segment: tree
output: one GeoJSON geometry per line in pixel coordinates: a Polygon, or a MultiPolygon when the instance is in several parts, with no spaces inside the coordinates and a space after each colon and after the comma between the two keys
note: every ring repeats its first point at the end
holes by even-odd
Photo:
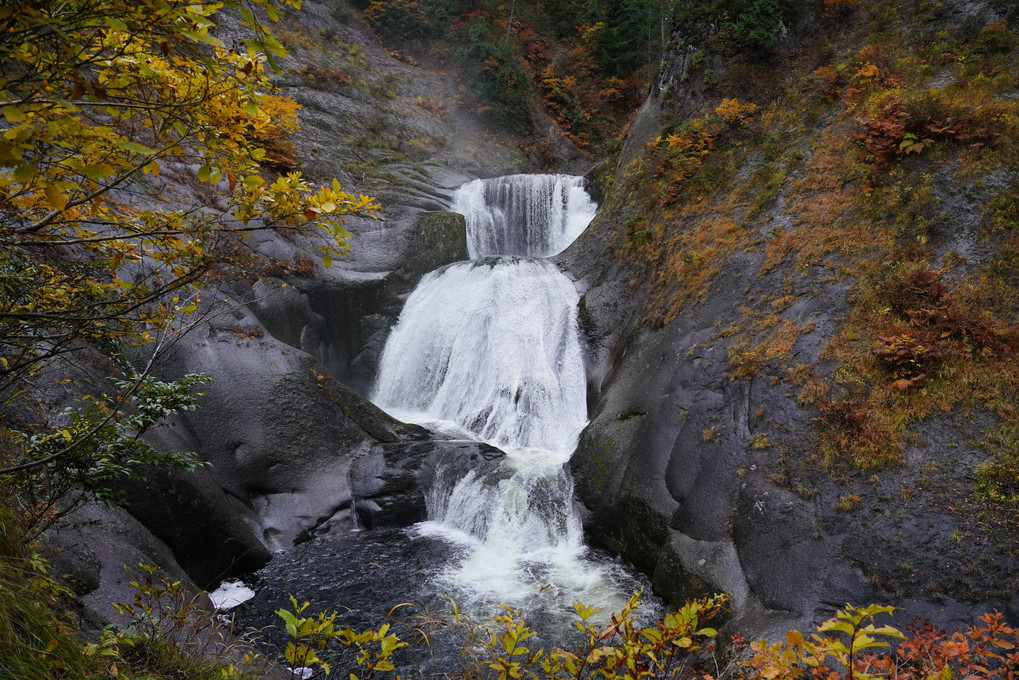
{"type": "MultiPolygon", "coordinates": [[[[115,354],[119,346],[149,341],[175,317],[195,310],[194,294],[207,275],[249,272],[259,265],[260,257],[248,241],[253,232],[281,228],[320,235],[326,265],[347,247],[343,215],[371,213],[379,206],[370,196],[345,194],[337,182],[314,190],[298,171],[272,177],[258,165],[266,153],[258,141],[280,134],[268,110],[280,107],[265,69],[286,53],[255,15],[276,21],[282,4],[297,8],[301,0],[227,0],[215,3],[172,0],[10,0],[0,5],[0,292],[0,402],[9,408],[31,394],[32,380],[60,359],[91,345],[115,354]],[[216,14],[225,6],[238,11],[251,38],[228,46],[217,35],[216,14]],[[196,188],[185,202],[158,203],[164,169],[196,188]]],[[[106,400],[109,415],[64,441],[58,459],[80,453],[146,385],[143,373],[123,385],[119,396],[106,400]]],[[[7,471],[37,468],[53,462],[53,452],[33,460],[31,446],[16,446],[7,471]]]]}

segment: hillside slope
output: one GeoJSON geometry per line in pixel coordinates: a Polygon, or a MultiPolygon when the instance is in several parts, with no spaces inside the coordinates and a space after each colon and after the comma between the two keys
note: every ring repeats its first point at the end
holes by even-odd
{"type": "Polygon", "coordinates": [[[560,258],[581,286],[592,347],[592,420],[572,461],[591,537],[652,573],[656,590],[675,601],[707,591],[730,591],[742,629],[773,630],[827,615],[836,604],[882,601],[953,626],[980,609],[995,607],[1019,618],[1019,545],[1016,473],[1016,252],[1019,110],[1016,14],[1008,2],[801,2],[770,60],[728,52],[709,16],[681,16],[654,89],[632,126],[621,153],[594,175],[604,197],[603,208],[585,236],[560,258]]]}

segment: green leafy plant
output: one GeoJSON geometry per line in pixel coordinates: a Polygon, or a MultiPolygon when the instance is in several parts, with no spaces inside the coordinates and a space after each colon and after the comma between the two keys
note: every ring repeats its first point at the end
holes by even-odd
{"type": "Polygon", "coordinates": [[[287,633],[292,638],[288,643],[283,656],[291,665],[291,678],[296,677],[300,668],[310,668],[315,664],[319,665],[327,675],[330,671],[330,666],[318,656],[317,651],[323,651],[331,641],[339,637],[340,632],[335,625],[336,612],[326,613],[319,613],[317,617],[301,616],[310,605],[307,601],[299,605],[291,594],[290,599],[294,610],[279,609],[276,613],[284,622],[287,633]]]}
{"type": "Polygon", "coordinates": [[[876,605],[859,608],[847,604],[846,608],[820,626],[817,634],[812,634],[809,639],[798,631],[789,631],[786,643],[777,642],[769,645],[764,639],[750,644],[754,654],[745,665],[750,680],[791,680],[802,677],[828,677],[837,668],[844,668],[846,680],[874,680],[882,675],[873,671],[869,650],[890,647],[885,638],[907,639],[905,635],[891,626],[876,626],[874,620],[877,615],[892,612],[896,608],[876,605]]]}
{"type": "Polygon", "coordinates": [[[523,643],[537,634],[526,624],[518,611],[508,607],[504,613],[492,618],[484,665],[495,672],[500,680],[528,677],[537,680],[582,680],[586,678],[603,678],[607,680],[681,676],[696,664],[699,653],[709,647],[718,631],[703,624],[719,614],[728,600],[728,595],[715,595],[687,602],[675,612],[668,614],[652,626],[642,627],[637,624],[637,610],[640,604],[639,593],[631,598],[618,614],[613,614],[609,626],[595,624],[598,609],[578,602],[573,606],[578,620],[573,624],[584,636],[584,642],[574,650],[555,648],[547,653],[543,648],[533,652],[523,643]]]}
{"type": "Polygon", "coordinates": [[[65,423],[43,432],[9,429],[4,432],[20,449],[16,464],[0,470],[0,474],[14,479],[17,486],[12,497],[17,499],[26,518],[25,541],[34,538],[86,501],[95,500],[108,504],[117,504],[123,498],[113,483],[122,478],[143,478],[146,466],[164,466],[193,470],[199,461],[192,452],[160,451],[140,439],[145,432],[171,414],[196,409],[201,395],[194,388],[209,381],[207,376],[196,374],[168,382],[129,370],[127,378],[113,381],[117,391],[115,396],[87,395],[79,400],[79,405],[67,409],[58,417],[65,423]]]}
{"type": "Polygon", "coordinates": [[[138,564],[138,571],[129,584],[136,590],[132,602],[111,604],[117,612],[128,618],[128,622],[120,627],[108,626],[103,630],[98,641],[85,644],[82,652],[115,676],[147,678],[170,678],[185,677],[196,680],[259,678],[266,669],[265,659],[253,651],[247,635],[233,636],[220,624],[205,603],[204,593],[191,589],[183,581],[170,579],[157,566],[138,564]]]}
{"type": "MultiPolygon", "coordinates": [[[[390,623],[384,623],[377,629],[359,633],[348,627],[335,625],[336,612],[321,612],[314,616],[302,616],[311,604],[306,601],[300,605],[291,594],[292,610],[280,609],[275,613],[283,620],[290,639],[284,652],[284,657],[291,665],[291,678],[296,677],[300,668],[311,668],[316,664],[328,675],[331,669],[329,664],[319,656],[318,652],[325,650],[333,641],[358,650],[356,664],[368,672],[364,680],[371,680],[380,672],[395,671],[395,666],[392,659],[394,651],[409,645],[390,632],[390,623]]],[[[358,676],[351,672],[350,680],[357,680],[358,676]]]]}

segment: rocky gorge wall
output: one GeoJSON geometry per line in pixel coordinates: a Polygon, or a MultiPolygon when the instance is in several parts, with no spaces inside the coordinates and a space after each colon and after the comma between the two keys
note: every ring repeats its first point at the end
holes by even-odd
{"type": "MultiPolygon", "coordinates": [[[[989,159],[976,176],[957,174],[960,156],[950,149],[891,171],[865,156],[867,95],[882,97],[874,82],[862,82],[859,69],[878,63],[894,72],[894,58],[906,58],[866,29],[866,11],[807,15],[784,39],[789,61],[752,66],[711,53],[711,28],[676,33],[650,97],[632,124],[620,155],[591,174],[604,199],[601,211],[586,233],[558,261],[578,281],[591,348],[590,423],[571,462],[590,538],[652,574],[655,591],[673,602],[711,592],[729,592],[737,630],[771,634],[827,618],[845,603],[887,602],[952,629],[993,607],[1019,618],[1019,566],[1010,514],[977,492],[982,468],[997,459],[984,442],[1003,417],[976,399],[903,421],[901,456],[892,464],[853,464],[852,436],[862,437],[863,426],[845,416],[832,427],[831,411],[869,403],[863,395],[866,380],[891,383],[897,376],[878,360],[884,339],[854,327],[870,297],[887,290],[871,282],[893,267],[953,267],[958,291],[995,261],[995,242],[987,238],[985,207],[1017,171],[1009,152],[989,159]],[[872,209],[889,186],[924,194],[925,205],[880,212],[872,209]],[[718,105],[726,98],[755,102],[761,128],[718,105]],[[835,138],[840,159],[854,159],[856,175],[828,186],[820,176],[838,176],[840,160],[828,163],[835,138]],[[854,77],[856,90],[809,95],[829,73],[842,87],[854,77]],[[924,247],[897,261],[910,239],[924,247]],[[858,239],[859,250],[834,244],[839,238],[858,239]],[[849,365],[844,342],[860,348],[849,365]],[[916,222],[936,224],[917,236],[916,222]],[[829,202],[823,211],[811,207],[820,197],[829,202]],[[865,213],[864,226],[851,226],[857,214],[865,213]],[[867,197],[853,198],[861,185],[867,197]]],[[[869,17],[886,11],[885,36],[894,22],[968,25],[971,36],[1005,27],[1001,8],[979,3],[945,3],[938,15],[919,18],[912,3],[879,3],[869,17]]],[[[905,414],[938,391],[900,386],[889,393],[905,414]]],[[[930,98],[962,76],[947,67],[917,85],[930,98]]],[[[1001,313],[1005,325],[1015,317],[1014,298],[1001,313]]],[[[1015,85],[1007,83],[997,101],[1012,101],[1015,85]]],[[[1008,386],[994,398],[1014,399],[1008,386]]],[[[899,65],[897,87],[909,77],[899,65]]]]}

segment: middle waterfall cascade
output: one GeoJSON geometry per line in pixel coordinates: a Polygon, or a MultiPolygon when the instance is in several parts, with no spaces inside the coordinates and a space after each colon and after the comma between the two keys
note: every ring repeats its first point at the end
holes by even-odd
{"type": "Polygon", "coordinates": [[[575,317],[578,297],[572,283],[550,262],[515,258],[492,258],[477,262],[456,263],[426,275],[412,293],[384,351],[375,401],[401,419],[447,420],[499,447],[518,446],[572,451],[576,437],[586,423],[585,374],[575,317]]]}
{"type": "Polygon", "coordinates": [[[584,190],[582,177],[519,175],[467,183],[456,192],[452,209],[465,215],[471,261],[452,264],[425,275],[409,297],[384,349],[373,401],[397,418],[494,444],[506,451],[507,457],[498,472],[439,482],[427,495],[429,519],[419,530],[467,546],[469,555],[444,575],[447,583],[472,597],[514,604],[552,599],[565,610],[577,599],[615,611],[631,594],[617,582],[626,578],[614,564],[592,561],[583,542],[581,525],[573,506],[573,484],[565,466],[586,423],[586,379],[577,318],[578,295],[572,282],[544,258],[562,251],[586,228],[597,208],[584,190]]]}

